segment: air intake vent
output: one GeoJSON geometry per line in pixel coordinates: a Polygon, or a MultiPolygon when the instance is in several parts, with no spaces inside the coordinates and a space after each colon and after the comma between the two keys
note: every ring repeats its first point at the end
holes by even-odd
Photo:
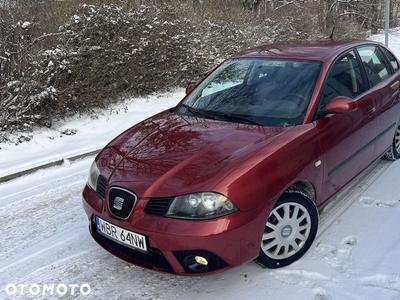
{"type": "Polygon", "coordinates": [[[172,202],[173,198],[151,198],[148,202],[145,208],[144,212],[148,214],[159,216],[164,216],[168,209],[171,202],[172,202]]]}
{"type": "Polygon", "coordinates": [[[99,195],[104,199],[106,194],[107,187],[107,183],[103,176],[99,175],[97,182],[96,190],[99,195]]]}

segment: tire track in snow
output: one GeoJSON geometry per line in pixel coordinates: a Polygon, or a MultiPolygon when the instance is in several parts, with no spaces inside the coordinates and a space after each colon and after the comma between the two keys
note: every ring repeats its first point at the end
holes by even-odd
{"type": "Polygon", "coordinates": [[[367,188],[390,166],[392,162],[383,159],[379,159],[371,166],[365,170],[357,177],[350,182],[344,190],[338,193],[325,207],[320,214],[320,222],[316,240],[348,209],[351,205],[357,202],[357,201],[367,188]]]}
{"type": "MultiPolygon", "coordinates": [[[[82,232],[73,235],[69,234],[69,230],[67,231],[61,232],[48,238],[5,259],[0,262],[0,273],[5,275],[3,280],[12,281],[37,271],[37,267],[42,268],[44,263],[51,265],[74,255],[79,254],[96,247],[95,243],[89,243],[86,234],[82,232]],[[45,256],[46,260],[42,261],[45,256]],[[68,238],[64,238],[66,234],[68,238]]],[[[77,225],[75,229],[79,229],[77,225]]]]}
{"type": "MultiPolygon", "coordinates": [[[[340,286],[350,285],[367,287],[373,290],[379,289],[385,289],[394,294],[400,290],[400,277],[396,275],[377,274],[369,276],[354,275],[358,271],[354,265],[355,257],[353,257],[353,251],[357,245],[359,238],[355,235],[350,235],[341,240],[341,246],[335,246],[323,243],[317,240],[314,249],[320,256],[326,264],[340,274],[333,277],[333,281],[340,286]]],[[[364,192],[379,178],[383,177],[384,173],[393,162],[383,160],[379,160],[351,183],[346,189],[333,199],[332,206],[328,205],[328,209],[324,211],[321,220],[321,228],[316,238],[323,238],[323,233],[330,229],[336,221],[340,224],[338,219],[352,206],[356,206],[361,205],[365,207],[370,207],[378,209],[387,208],[394,208],[400,204],[400,200],[381,200],[363,196],[364,192]]],[[[365,296],[359,295],[353,291],[340,290],[342,299],[365,299],[365,296]]]]}
{"type": "MultiPolygon", "coordinates": [[[[82,173],[77,173],[62,179],[50,180],[48,184],[41,184],[37,186],[32,186],[1,199],[2,207],[0,207],[0,221],[1,235],[0,246],[2,250],[0,254],[0,271],[3,282],[9,282],[30,274],[45,264],[51,264],[94,246],[94,242],[88,239],[87,232],[87,222],[86,217],[82,210],[80,193],[85,181],[82,177],[82,173]]],[[[52,178],[52,171],[47,171],[46,177],[52,178]]],[[[35,175],[31,175],[32,180],[34,184],[35,175]]],[[[9,184],[15,187],[15,181],[9,184]]]]}
{"type": "MultiPolygon", "coordinates": [[[[82,222],[86,221],[86,217],[83,212],[81,207],[80,192],[82,183],[78,182],[69,186],[70,190],[64,190],[59,187],[43,192],[36,196],[27,197],[15,202],[0,209],[0,227],[2,231],[2,238],[0,245],[3,250],[0,254],[1,260],[12,254],[30,247],[32,247],[32,241],[41,241],[68,229],[70,226],[69,222],[82,222]]],[[[70,228],[67,232],[71,232],[70,228]]]]}
{"type": "Polygon", "coordinates": [[[8,182],[0,183],[0,187],[2,191],[0,198],[0,209],[7,206],[23,200],[32,196],[37,196],[50,190],[54,190],[58,187],[64,190],[68,187],[77,183],[81,183],[83,185],[87,177],[90,164],[93,159],[91,156],[90,158],[78,161],[72,164],[67,163],[60,167],[51,167],[53,168],[39,170],[32,174],[22,177],[17,178],[8,182]],[[53,173],[57,173],[57,176],[52,176],[53,173]],[[32,177],[32,181],[28,179],[32,177]]]}

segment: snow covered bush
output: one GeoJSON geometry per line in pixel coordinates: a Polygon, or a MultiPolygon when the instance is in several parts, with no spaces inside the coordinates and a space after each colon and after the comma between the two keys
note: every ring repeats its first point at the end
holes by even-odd
{"type": "MultiPolygon", "coordinates": [[[[40,50],[36,52],[30,51],[31,45],[15,42],[4,43],[4,45],[19,45],[20,49],[1,49],[2,65],[1,81],[0,124],[2,129],[8,129],[12,126],[19,126],[26,123],[51,126],[51,118],[90,111],[94,107],[105,106],[110,101],[115,101],[120,95],[143,95],[182,84],[182,77],[176,75],[184,66],[188,60],[187,47],[186,20],[180,18],[176,10],[172,7],[159,8],[142,6],[134,10],[123,10],[120,6],[110,5],[93,6],[83,4],[79,9],[53,36],[57,35],[57,44],[52,49],[40,50]],[[28,58],[21,64],[21,58],[28,58]]],[[[32,25],[27,22],[20,22],[10,27],[6,23],[2,28],[4,37],[10,38],[23,37],[24,30],[32,25]]],[[[31,34],[24,37],[29,44],[34,38],[31,34]]]]}
{"type": "Polygon", "coordinates": [[[68,0],[59,2],[32,2],[31,7],[20,6],[9,9],[0,6],[0,137],[2,131],[29,130],[35,125],[52,126],[52,120],[73,114],[87,113],[98,107],[106,107],[124,97],[150,94],[178,86],[183,86],[191,80],[196,80],[229,55],[248,47],[279,40],[322,37],[317,25],[319,19],[314,13],[308,16],[297,13],[295,6],[287,5],[281,8],[255,12],[243,9],[240,0],[236,6],[230,1],[141,1],[137,0],[109,1],[92,0],[93,5],[82,4],[76,0],[68,0]]]}

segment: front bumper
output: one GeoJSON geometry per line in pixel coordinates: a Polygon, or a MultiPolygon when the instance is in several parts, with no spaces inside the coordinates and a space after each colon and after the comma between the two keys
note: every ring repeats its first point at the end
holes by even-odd
{"type": "Polygon", "coordinates": [[[111,214],[104,200],[100,198],[98,194],[86,186],[83,192],[83,205],[90,222],[90,232],[94,239],[105,249],[116,256],[133,264],[154,270],[182,275],[206,275],[218,273],[252,260],[258,256],[260,250],[261,236],[271,207],[267,206],[246,212],[239,212],[213,220],[199,221],[184,220],[148,215],[143,212],[148,200],[139,198],[131,216],[126,220],[118,219],[111,214]],[[148,253],[143,253],[120,244],[97,232],[95,221],[96,215],[117,226],[146,236],[146,242],[148,246],[148,253]],[[208,262],[207,266],[199,268],[193,267],[193,262],[196,255],[205,258],[208,262]]]}

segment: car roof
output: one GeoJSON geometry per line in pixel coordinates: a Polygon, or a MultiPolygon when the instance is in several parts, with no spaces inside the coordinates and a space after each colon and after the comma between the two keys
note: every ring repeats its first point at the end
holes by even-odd
{"type": "Polygon", "coordinates": [[[323,61],[330,60],[346,50],[353,47],[368,44],[382,45],[376,42],[364,40],[340,40],[336,41],[332,40],[321,40],[317,41],[299,41],[276,43],[260,46],[243,51],[234,55],[234,58],[244,57],[245,58],[255,57],[264,58],[276,58],[310,60],[323,61]]]}

